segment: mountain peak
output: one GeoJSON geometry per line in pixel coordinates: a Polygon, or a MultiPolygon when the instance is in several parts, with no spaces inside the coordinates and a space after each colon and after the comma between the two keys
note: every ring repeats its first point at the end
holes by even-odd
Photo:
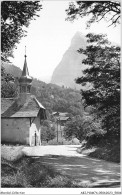
{"type": "Polygon", "coordinates": [[[80,32],[76,32],[73,37],[71,41],[71,44],[67,51],[64,54],[61,61],[54,71],[52,76],[51,83],[58,84],[56,85],[63,86],[78,89],[82,88],[79,86],[81,85],[76,84],[75,79],[82,75],[82,70],[84,69],[84,65],[82,64],[82,60],[86,57],[82,54],[80,54],[76,51],[80,48],[85,48],[86,46],[86,40],[85,35],[84,35],[80,32]]]}
{"type": "Polygon", "coordinates": [[[75,49],[79,49],[81,46],[82,48],[86,47],[86,42],[85,35],[84,35],[78,31],[78,32],[75,33],[71,41],[71,47],[73,47],[75,49]]]}

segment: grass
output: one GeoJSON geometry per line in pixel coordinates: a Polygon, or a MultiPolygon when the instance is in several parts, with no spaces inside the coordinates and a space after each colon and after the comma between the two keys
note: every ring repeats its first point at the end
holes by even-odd
{"type": "Polygon", "coordinates": [[[90,153],[89,154],[88,156],[96,158],[101,159],[112,162],[119,163],[120,163],[120,146],[118,145],[116,145],[112,147],[106,146],[105,146],[98,148],[94,151],[90,153]]]}
{"type": "Polygon", "coordinates": [[[106,140],[102,140],[98,145],[93,145],[95,146],[90,145],[86,145],[83,147],[80,148],[82,149],[78,149],[78,153],[80,153],[88,155],[90,157],[104,160],[116,163],[120,163],[120,143],[114,143],[114,142],[109,144],[109,143],[110,142],[106,143],[106,140]]]}
{"type": "Polygon", "coordinates": [[[1,157],[7,160],[13,161],[22,157],[24,154],[22,151],[22,150],[24,146],[20,145],[5,145],[5,144],[1,146],[1,157]]]}
{"type": "Polygon", "coordinates": [[[75,182],[70,178],[69,177],[62,174],[49,165],[44,165],[41,161],[41,157],[36,158],[32,157],[27,157],[22,151],[22,150],[24,146],[14,145],[7,145],[3,144],[1,148],[1,187],[10,188],[22,188],[41,187],[45,187],[43,188],[49,187],[53,188],[74,187],[78,187],[77,182],[75,182]]]}
{"type": "Polygon", "coordinates": [[[42,187],[46,188],[48,187],[52,188],[73,187],[77,187],[77,184],[70,178],[64,175],[63,175],[59,172],[58,172],[51,166],[46,165],[42,164],[41,159],[42,158],[36,158],[24,157],[24,156],[19,159],[13,161],[9,161],[3,158],[1,160],[1,186],[6,188],[9,187],[11,188],[14,187],[20,188],[18,187],[25,188],[38,187],[42,187]]]}

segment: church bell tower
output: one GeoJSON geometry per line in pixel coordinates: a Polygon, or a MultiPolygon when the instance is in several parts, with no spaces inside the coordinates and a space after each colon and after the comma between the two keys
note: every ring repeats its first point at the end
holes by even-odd
{"type": "Polygon", "coordinates": [[[25,99],[26,101],[26,99],[30,94],[31,87],[32,81],[32,79],[29,75],[28,67],[27,66],[27,62],[26,57],[27,59],[26,52],[26,46],[25,49],[25,57],[24,55],[25,59],[23,69],[22,74],[19,80],[20,90],[20,97],[23,101],[25,99]]]}

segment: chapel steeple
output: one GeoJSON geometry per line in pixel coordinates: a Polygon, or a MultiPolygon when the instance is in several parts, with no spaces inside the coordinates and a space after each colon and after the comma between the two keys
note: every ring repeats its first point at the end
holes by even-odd
{"type": "Polygon", "coordinates": [[[24,94],[22,93],[26,94],[30,94],[31,85],[32,81],[32,79],[29,75],[28,67],[27,66],[27,62],[26,57],[27,59],[26,52],[26,45],[25,47],[25,57],[24,55],[25,59],[23,69],[22,74],[19,80],[20,88],[20,94],[24,94]]]}

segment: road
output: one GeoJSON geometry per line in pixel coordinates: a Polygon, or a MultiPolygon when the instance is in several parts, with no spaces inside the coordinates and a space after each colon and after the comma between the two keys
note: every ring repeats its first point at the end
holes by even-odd
{"type": "Polygon", "coordinates": [[[91,186],[92,187],[111,187],[109,188],[115,187],[119,187],[120,185],[120,165],[116,163],[113,163],[102,160],[95,159],[88,157],[88,156],[77,153],[77,149],[82,146],[78,145],[55,145],[51,146],[43,146],[29,147],[25,147],[21,150],[28,156],[32,156],[37,158],[39,157],[43,163],[43,164],[47,164],[52,166],[63,174],[71,177],[79,183],[79,187],[82,184],[91,186]]]}

